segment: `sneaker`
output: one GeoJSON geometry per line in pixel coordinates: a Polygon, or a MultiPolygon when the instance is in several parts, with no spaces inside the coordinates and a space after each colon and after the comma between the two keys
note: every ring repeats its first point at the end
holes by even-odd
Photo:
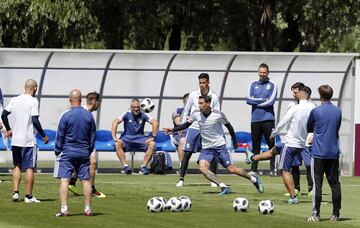
{"type": "Polygon", "coordinates": [[[339,221],[339,216],[333,214],[329,219],[331,221],[335,222],[339,221]]]}
{"type": "Polygon", "coordinates": [[[177,184],[176,183],[176,187],[183,187],[184,183],[184,181],[183,180],[179,180],[177,184]]]}
{"type": "Polygon", "coordinates": [[[77,196],[81,196],[83,194],[81,193],[80,192],[75,185],[69,185],[69,189],[73,194],[77,196]]]}
{"type": "Polygon", "coordinates": [[[277,176],[277,170],[273,169],[275,170],[270,170],[270,176],[275,177],[277,176]]]}
{"type": "Polygon", "coordinates": [[[94,191],[92,192],[93,196],[94,196],[98,198],[106,198],[106,195],[101,192],[97,191],[94,191]]]}
{"type": "Polygon", "coordinates": [[[319,222],[320,220],[320,216],[314,214],[309,217],[307,219],[308,222],[319,222]]]}
{"type": "Polygon", "coordinates": [[[290,205],[295,204],[299,204],[299,201],[297,197],[293,198],[289,198],[288,203],[290,205]]]}
{"type": "Polygon", "coordinates": [[[146,167],[144,166],[140,168],[139,173],[141,175],[148,175],[149,173],[146,167]]]}
{"type": "Polygon", "coordinates": [[[131,175],[132,173],[132,168],[131,170],[128,166],[124,166],[123,169],[124,173],[127,175],[131,175]]]}
{"type": "Polygon", "coordinates": [[[217,187],[219,186],[215,183],[213,182],[212,181],[210,186],[213,187],[217,187]]]}
{"type": "Polygon", "coordinates": [[[222,186],[221,191],[218,195],[221,195],[219,196],[225,195],[231,193],[231,191],[230,187],[223,187],[222,186]]]}
{"type": "Polygon", "coordinates": [[[19,193],[14,193],[16,192],[12,193],[12,202],[18,202],[19,200],[19,193]]]}
{"type": "Polygon", "coordinates": [[[26,203],[40,203],[40,200],[38,200],[34,197],[30,198],[30,199],[26,197],[24,199],[25,204],[26,203]]]}
{"type": "Polygon", "coordinates": [[[258,180],[254,183],[252,184],[255,186],[259,193],[263,193],[264,191],[264,186],[261,181],[257,174],[253,172],[249,172],[249,176],[250,175],[256,178],[258,180]]]}
{"type": "Polygon", "coordinates": [[[246,164],[250,164],[253,163],[252,159],[251,159],[254,154],[250,151],[247,150],[245,153],[246,153],[246,157],[245,160],[246,164]]]}
{"type": "Polygon", "coordinates": [[[84,216],[93,216],[93,214],[91,210],[88,210],[84,211],[84,216]]]}
{"type": "MultiPolygon", "coordinates": [[[[296,196],[300,196],[301,195],[301,191],[300,191],[296,189],[295,190],[296,196]]],[[[284,196],[290,197],[290,193],[285,193],[284,196]]]]}
{"type": "Polygon", "coordinates": [[[69,215],[68,211],[63,212],[59,211],[53,215],[56,217],[62,217],[69,216],[69,215]]]}

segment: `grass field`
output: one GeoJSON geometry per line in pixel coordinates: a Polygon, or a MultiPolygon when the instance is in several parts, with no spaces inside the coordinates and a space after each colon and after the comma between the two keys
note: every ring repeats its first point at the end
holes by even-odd
{"type": "MultiPolygon", "coordinates": [[[[97,188],[107,194],[107,198],[101,199],[93,198],[93,207],[94,217],[86,217],[82,215],[83,207],[83,197],[70,195],[69,202],[69,210],[72,216],[60,218],[54,217],[54,213],[59,210],[58,181],[47,174],[37,174],[34,195],[43,202],[36,204],[26,204],[22,202],[15,203],[11,202],[11,175],[1,175],[0,192],[0,227],[148,227],[268,227],[300,227],[311,226],[304,220],[311,213],[311,198],[305,195],[301,196],[299,205],[287,205],[287,199],[284,195],[285,190],[280,177],[273,177],[261,176],[265,186],[265,194],[259,194],[256,190],[247,180],[231,175],[223,175],[218,178],[231,186],[233,192],[225,196],[218,196],[219,189],[210,187],[209,183],[200,175],[190,175],[186,177],[186,186],[180,188],[174,187],[177,180],[177,175],[167,175],[163,176],[157,175],[144,176],[134,175],[129,176],[121,175],[109,175],[101,174],[96,177],[97,188]],[[193,206],[191,212],[177,212],[151,213],[146,210],[146,201],[153,196],[162,196],[167,199],[171,197],[185,195],[191,198],[193,206]],[[247,197],[250,203],[250,211],[243,213],[235,213],[232,208],[232,200],[237,197],[247,197]],[[271,215],[259,215],[256,204],[263,199],[272,199],[275,205],[275,212],[271,215]]],[[[341,215],[341,221],[337,223],[335,227],[360,227],[360,178],[352,177],[341,177],[343,200],[341,215]]],[[[322,211],[322,221],[314,226],[323,227],[335,226],[335,224],[327,220],[331,213],[332,208],[330,191],[327,184],[325,184],[322,211]]],[[[24,191],[22,183],[20,193],[22,199],[24,191]]],[[[305,177],[301,177],[304,188],[306,182],[305,177]]]]}

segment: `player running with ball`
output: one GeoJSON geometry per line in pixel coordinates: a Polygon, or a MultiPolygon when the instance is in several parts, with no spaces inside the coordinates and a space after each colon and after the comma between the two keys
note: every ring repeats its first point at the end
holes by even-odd
{"type": "Polygon", "coordinates": [[[211,98],[208,96],[200,96],[198,102],[199,106],[199,110],[194,111],[189,119],[184,123],[173,128],[164,128],[163,131],[168,134],[170,134],[175,131],[179,131],[187,128],[195,121],[199,124],[200,132],[202,139],[202,149],[198,159],[199,170],[208,180],[214,183],[222,189],[219,195],[229,194],[231,191],[227,185],[217,180],[215,174],[209,170],[210,163],[214,158],[226,168],[230,173],[238,175],[250,180],[261,194],[265,190],[259,177],[252,173],[248,173],[244,170],[233,165],[226,144],[224,136],[224,131],[221,125],[225,125],[229,131],[235,148],[237,147],[237,139],[234,130],[232,126],[225,116],[223,112],[216,110],[212,110],[211,105],[211,98]]]}

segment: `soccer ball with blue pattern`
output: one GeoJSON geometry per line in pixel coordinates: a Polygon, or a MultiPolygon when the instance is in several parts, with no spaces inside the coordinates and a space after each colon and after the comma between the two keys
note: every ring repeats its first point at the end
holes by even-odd
{"type": "Polygon", "coordinates": [[[263,200],[259,202],[258,209],[260,213],[261,214],[265,215],[268,214],[272,214],[274,211],[274,205],[272,201],[270,200],[263,200]]]}
{"type": "Polygon", "coordinates": [[[152,99],[148,98],[145,98],[141,100],[140,107],[143,112],[148,113],[152,112],[154,110],[155,106],[155,105],[152,99]]]}
{"type": "Polygon", "coordinates": [[[169,210],[173,212],[177,212],[182,211],[182,203],[181,199],[180,199],[177,197],[172,197],[167,201],[166,208],[168,210],[169,210]]]}
{"type": "Polygon", "coordinates": [[[249,206],[249,201],[245,198],[237,197],[239,198],[235,198],[233,202],[233,208],[235,212],[246,212],[248,210],[249,206]]]}
{"type": "Polygon", "coordinates": [[[152,198],[148,200],[147,205],[147,209],[151,212],[163,212],[165,209],[165,204],[163,200],[161,198],[163,197],[152,197],[152,198]]]}
{"type": "Polygon", "coordinates": [[[190,211],[190,210],[192,206],[192,204],[190,198],[186,196],[180,196],[179,199],[181,200],[182,206],[181,210],[184,211],[190,211]]]}

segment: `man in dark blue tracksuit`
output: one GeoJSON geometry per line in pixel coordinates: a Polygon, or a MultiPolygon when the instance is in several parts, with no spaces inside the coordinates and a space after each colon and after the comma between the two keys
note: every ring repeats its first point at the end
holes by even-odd
{"type": "Polygon", "coordinates": [[[311,111],[307,125],[308,132],[313,132],[312,153],[312,163],[311,165],[314,183],[313,194],[313,208],[312,215],[308,219],[309,222],[316,222],[320,221],[320,209],[322,197],[322,186],[324,174],[325,174],[332,191],[333,212],[330,220],[335,221],[339,220],[341,204],[341,187],[339,179],[339,157],[340,153],[339,144],[339,135],[338,133],[340,128],[342,115],[341,110],[330,102],[333,94],[333,91],[331,87],[327,85],[323,85],[318,88],[321,101],[321,105],[311,111]]]}
{"type": "Polygon", "coordinates": [[[54,172],[54,177],[61,179],[60,186],[61,209],[55,216],[60,217],[68,215],[68,207],[67,203],[69,182],[74,171],[76,172],[83,185],[83,188],[85,201],[84,216],[92,216],[91,205],[91,196],[92,190],[90,180],[90,155],[94,148],[95,142],[96,128],[94,118],[90,112],[81,107],[81,92],[76,89],[71,91],[69,100],[71,104],[71,108],[62,114],[59,122],[56,136],[55,153],[57,157],[54,172]]]}
{"type": "MultiPolygon", "coordinates": [[[[271,132],[275,125],[274,104],[276,100],[277,94],[277,88],[275,83],[268,78],[269,70],[268,66],[264,62],[258,67],[259,80],[253,81],[249,87],[246,98],[246,103],[252,106],[251,125],[251,136],[252,140],[253,152],[255,155],[260,153],[262,136],[264,136],[267,144],[269,148],[274,148],[274,142],[270,138],[271,132]]],[[[276,175],[275,166],[275,155],[270,161],[270,168],[271,174],[276,175]]],[[[257,172],[257,162],[253,162],[251,168],[252,172],[257,172]]]]}

